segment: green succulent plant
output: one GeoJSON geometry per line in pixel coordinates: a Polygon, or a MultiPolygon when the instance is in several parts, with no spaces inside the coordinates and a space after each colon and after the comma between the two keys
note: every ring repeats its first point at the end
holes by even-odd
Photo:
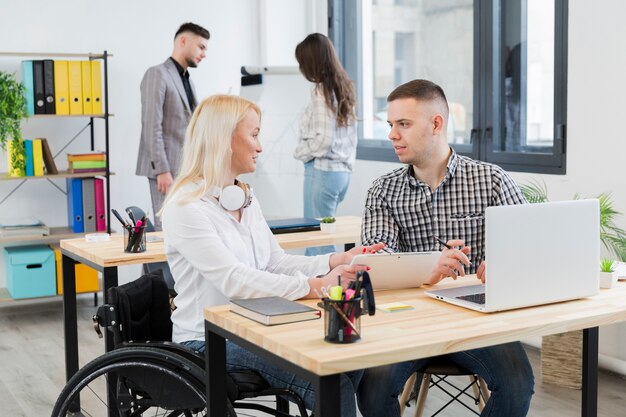
{"type": "Polygon", "coordinates": [[[613,272],[613,260],[609,259],[603,258],[600,263],[600,271],[603,272],[613,272]]]}
{"type": "Polygon", "coordinates": [[[321,223],[334,223],[336,221],[335,217],[330,216],[326,216],[321,219],[321,223]]]}
{"type": "MultiPolygon", "coordinates": [[[[597,196],[600,206],[600,239],[604,247],[621,261],[626,261],[626,232],[616,225],[616,218],[623,214],[615,209],[610,193],[603,193],[597,196]]],[[[547,187],[545,183],[537,181],[533,181],[529,183],[520,185],[520,188],[524,196],[529,203],[549,202],[547,187]]],[[[583,198],[577,193],[573,199],[583,198]]]]}

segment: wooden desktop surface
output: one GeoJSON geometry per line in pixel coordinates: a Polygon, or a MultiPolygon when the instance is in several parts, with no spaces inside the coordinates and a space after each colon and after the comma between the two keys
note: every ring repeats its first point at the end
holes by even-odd
{"type": "MultiPolygon", "coordinates": [[[[328,343],[323,340],[323,319],[268,327],[230,312],[227,305],[205,309],[204,319],[320,376],[355,370],[514,341],[529,337],[559,333],[610,324],[626,320],[626,282],[620,282],[615,289],[601,291],[597,296],[573,301],[488,314],[476,312],[432,299],[424,295],[425,288],[406,290],[381,291],[376,293],[376,304],[398,301],[414,306],[413,310],[389,313],[377,310],[375,316],[363,316],[361,323],[362,340],[352,344],[340,345],[328,343]]],[[[441,288],[478,282],[473,275],[454,282],[448,279],[436,286],[441,288]]],[[[318,300],[305,300],[304,304],[315,306],[318,300]]]]}
{"type": "MultiPolygon", "coordinates": [[[[166,261],[164,250],[164,242],[147,242],[146,246],[147,250],[141,253],[125,253],[123,249],[123,236],[119,234],[110,235],[110,240],[106,242],[88,242],[83,238],[61,240],[60,245],[62,249],[102,267],[110,267],[137,264],[150,263],[166,261]]],[[[320,231],[313,231],[293,233],[287,233],[275,235],[282,249],[293,249],[335,244],[356,243],[360,242],[360,236],[361,218],[357,216],[337,217],[336,233],[324,233],[320,231]]],[[[152,235],[162,236],[162,231],[153,233],[148,233],[148,237],[152,235]]]]}

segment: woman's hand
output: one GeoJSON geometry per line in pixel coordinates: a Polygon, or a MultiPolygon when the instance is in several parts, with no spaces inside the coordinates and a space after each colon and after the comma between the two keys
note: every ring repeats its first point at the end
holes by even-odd
{"type": "Polygon", "coordinates": [[[366,246],[358,246],[351,249],[345,252],[332,254],[329,260],[329,265],[331,269],[333,269],[340,265],[345,264],[350,264],[354,256],[362,254],[371,253],[375,253],[384,248],[387,245],[383,243],[377,243],[372,245],[366,246]]]}
{"type": "Polygon", "coordinates": [[[313,277],[308,280],[311,289],[306,298],[321,298],[323,294],[322,287],[330,288],[331,287],[340,284],[344,290],[348,287],[350,283],[356,279],[356,273],[360,271],[366,271],[370,269],[369,267],[362,265],[339,265],[331,270],[329,273],[321,277],[313,277]]]}
{"type": "Polygon", "coordinates": [[[467,256],[470,252],[470,247],[464,245],[464,240],[451,240],[446,243],[453,249],[444,249],[427,283],[433,285],[437,283],[445,277],[451,277],[456,280],[460,276],[465,276],[465,271],[463,267],[471,265],[469,259],[467,256]],[[460,249],[456,249],[457,245],[461,247],[460,249]]]}

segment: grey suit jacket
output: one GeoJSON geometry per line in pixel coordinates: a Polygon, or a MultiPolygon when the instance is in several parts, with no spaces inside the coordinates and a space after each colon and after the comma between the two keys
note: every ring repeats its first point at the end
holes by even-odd
{"type": "MultiPolygon", "coordinates": [[[[140,85],[142,110],[141,114],[142,128],[136,170],[137,175],[153,178],[162,173],[169,172],[175,177],[179,169],[179,160],[187,126],[192,114],[181,78],[174,63],[168,58],[164,63],[150,68],[146,72],[140,85]]],[[[195,90],[193,85],[190,81],[195,98],[195,90]]]]}

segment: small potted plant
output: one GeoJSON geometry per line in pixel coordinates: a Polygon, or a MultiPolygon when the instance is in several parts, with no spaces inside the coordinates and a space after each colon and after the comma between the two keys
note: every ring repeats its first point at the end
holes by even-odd
{"type": "Polygon", "coordinates": [[[616,285],[617,281],[617,273],[614,272],[613,266],[614,262],[610,259],[603,258],[600,263],[600,288],[608,289],[612,288],[616,285]]]}
{"type": "Polygon", "coordinates": [[[336,221],[335,217],[329,216],[325,217],[323,217],[320,222],[320,228],[322,232],[327,233],[335,233],[336,229],[336,221]]]}

